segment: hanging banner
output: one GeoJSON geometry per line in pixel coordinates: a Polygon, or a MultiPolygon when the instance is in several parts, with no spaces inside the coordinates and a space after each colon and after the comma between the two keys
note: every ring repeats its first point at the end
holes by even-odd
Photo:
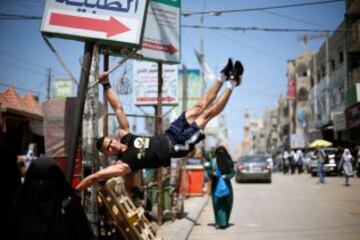
{"type": "Polygon", "coordinates": [[[51,36],[85,41],[89,39],[116,46],[131,45],[137,46],[141,44],[144,23],[148,0],[124,0],[120,1],[110,0],[47,0],[44,10],[41,27],[41,32],[51,36]]]}

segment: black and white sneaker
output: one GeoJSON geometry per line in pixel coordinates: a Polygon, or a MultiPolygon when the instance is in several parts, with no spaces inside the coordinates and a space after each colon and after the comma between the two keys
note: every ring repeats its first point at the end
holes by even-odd
{"type": "Polygon", "coordinates": [[[242,77],[244,70],[243,66],[240,61],[235,61],[235,63],[233,67],[233,80],[236,81],[236,86],[240,85],[242,78],[242,77]]]}
{"type": "Polygon", "coordinates": [[[228,62],[222,70],[220,71],[222,80],[230,80],[231,77],[233,73],[233,60],[234,59],[230,58],[229,57],[228,62]]]}

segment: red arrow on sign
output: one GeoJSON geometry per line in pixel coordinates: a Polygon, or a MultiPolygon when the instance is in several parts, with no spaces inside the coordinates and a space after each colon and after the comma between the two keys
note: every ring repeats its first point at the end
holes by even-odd
{"type": "Polygon", "coordinates": [[[87,17],[74,16],[57,13],[51,13],[49,24],[51,25],[65,27],[94,31],[101,32],[105,32],[109,38],[110,37],[122,33],[129,31],[130,29],[122,23],[115,18],[111,16],[109,20],[91,18],[87,17]]]}
{"type": "Polygon", "coordinates": [[[173,54],[177,52],[178,51],[173,45],[169,44],[168,45],[159,43],[158,42],[144,41],[143,40],[142,47],[154,50],[156,50],[171,53],[169,54],[173,54]]]}

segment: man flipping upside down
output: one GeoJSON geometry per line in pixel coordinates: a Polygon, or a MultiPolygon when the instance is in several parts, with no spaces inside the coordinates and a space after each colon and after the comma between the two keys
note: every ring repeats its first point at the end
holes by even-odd
{"type": "Polygon", "coordinates": [[[118,161],[114,164],[90,175],[83,179],[76,187],[77,190],[83,190],[93,185],[99,180],[106,179],[117,176],[121,176],[140,169],[164,167],[169,166],[172,157],[177,158],[185,156],[194,149],[194,146],[205,138],[203,130],[211,119],[221,113],[228,101],[234,88],[240,84],[242,79],[242,75],[244,70],[240,61],[234,61],[230,58],[225,67],[222,69],[220,79],[216,81],[210,88],[193,107],[180,115],[163,134],[150,137],[134,135],[130,132],[129,124],[121,103],[115,92],[111,87],[106,73],[102,73],[99,77],[99,82],[103,85],[105,93],[114,111],[120,126],[116,133],[120,141],[109,137],[102,137],[97,140],[97,149],[105,154],[117,156],[118,161]],[[217,95],[224,83],[226,88],[222,94],[216,99],[217,95]]]}

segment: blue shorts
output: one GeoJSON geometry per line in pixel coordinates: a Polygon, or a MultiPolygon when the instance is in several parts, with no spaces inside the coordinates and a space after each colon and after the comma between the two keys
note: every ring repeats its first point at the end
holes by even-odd
{"type": "Polygon", "coordinates": [[[176,120],[172,122],[170,126],[165,132],[165,133],[170,139],[173,145],[172,150],[171,157],[183,157],[193,150],[195,145],[204,139],[205,139],[205,135],[202,129],[199,128],[195,122],[189,124],[185,117],[185,112],[183,112],[176,120]]]}

